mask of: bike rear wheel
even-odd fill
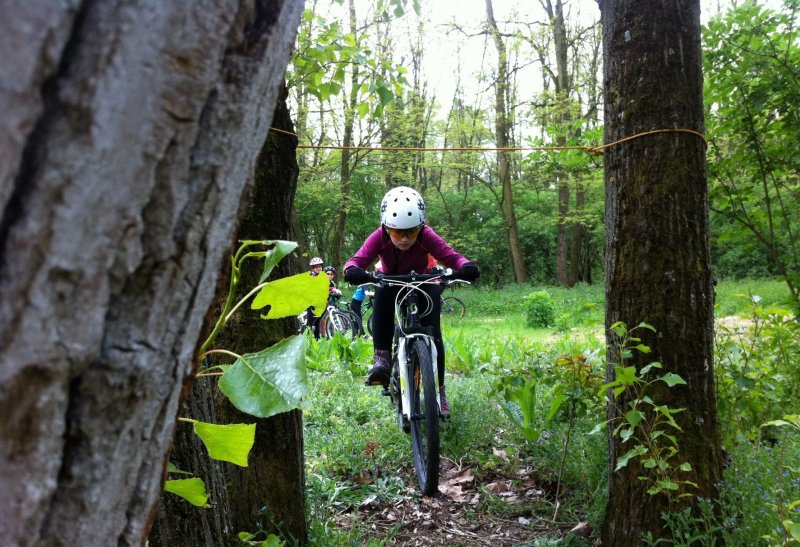
[[[434,365],[431,360],[431,351],[424,341],[417,339],[412,343],[409,362],[409,373],[411,396],[411,441],[417,478],[422,494],[430,496],[435,494],[438,490],[440,451],[439,424],[439,410],[436,389]]]
[[[441,310],[443,314],[457,315],[459,317],[463,318],[465,314],[466,308],[465,304],[458,297],[452,296],[442,298]]]

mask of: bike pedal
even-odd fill
[[[384,386],[381,392],[381,395],[386,396],[391,396],[391,394],[388,388],[388,386]]]

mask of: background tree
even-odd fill
[[[651,395],[656,404],[686,409],[675,417],[682,430],[674,432],[682,460],[690,463],[693,469],[683,476],[697,485],[682,502],[691,503],[699,497],[716,499],[716,486],[722,478],[720,441],[715,398],[713,364],[713,294],[709,258],[708,196],[703,139],[687,133],[668,133],[640,138],[605,150],[606,208],[606,327],[622,320],[631,327],[646,321],[658,332],[642,335],[642,342],[651,348],[652,354],[636,353],[628,364],[640,370],[646,363],[657,361],[663,364],[663,371],[680,375],[687,384],[656,389]],[[605,0],[600,4],[604,38],[605,142],[611,142],[649,130],[674,127],[703,132],[703,117],[699,6],[698,0],[681,0],[668,4],[655,0]],[[657,537],[663,535],[661,513],[671,508],[667,496],[647,494],[648,484],[637,477],[648,473],[636,459],[618,471],[614,469],[628,449],[609,427],[609,496],[602,533],[603,545],[639,545],[645,531]],[[623,391],[617,405],[626,411],[632,394]],[[612,404],[608,414],[613,423],[623,418]],[[607,339],[611,346],[618,341],[611,332]]]
[[[159,494],[182,389],[191,382],[193,357],[204,316],[213,297],[220,266],[226,259],[242,192],[262,143],[249,138],[266,132],[301,11],[300,2],[229,2],[197,9],[161,4],[76,2],[43,8],[34,3],[4,3],[0,9],[4,85],[0,87],[3,162],[0,171],[0,404],[0,483],[0,544],[141,545]]]
[[[264,530],[295,540],[298,545],[306,545],[305,494],[302,416],[300,409],[263,419],[259,419],[238,411],[217,387],[219,378],[203,377],[194,381],[191,394],[183,406],[182,416],[213,424],[256,423],[256,435],[247,468],[208,458],[206,448],[188,424],[178,424],[170,463],[201,478],[209,488],[209,508],[196,507],[167,492],[163,492],[153,531],[148,539],[151,546],[240,545],[237,533]],[[237,239],[230,251],[231,257],[243,240],[286,239],[290,237],[292,204],[297,183],[296,137],[270,131],[256,163],[255,173],[240,211],[244,216],[237,232]],[[243,355],[260,351],[297,332],[294,318],[264,321],[260,316],[263,310],[251,310],[244,305],[232,317],[216,339],[215,346]],[[252,261],[244,263],[235,302],[240,300],[260,282],[261,264]],[[295,131],[286,104],[287,90],[283,86],[277,102],[271,126],[289,132]],[[285,258],[274,270],[274,277],[285,277],[299,272],[297,261]],[[228,283],[220,283],[214,313],[219,314],[228,295]],[[231,363],[230,358],[207,365]],[[226,281],[231,272],[223,272],[222,280]]]
[[[705,33],[708,44],[704,61],[706,78],[705,95],[709,126],[712,203],[716,230],[729,245],[718,246],[720,276],[749,270],[756,275],[777,274],[785,280],[794,301],[794,307],[800,311],[800,157],[800,147],[796,138],[800,131],[800,43],[798,39],[799,1],[785,0],[782,11],[773,11],[753,3],[745,3],[710,21]]]
[[[378,121],[383,117],[385,108],[401,95],[406,84],[405,69],[392,61],[390,53],[381,48],[380,37],[387,34],[380,29],[388,26],[392,18],[404,15],[405,0],[380,1],[362,17],[356,13],[355,2],[349,2],[342,20],[333,15],[327,19],[315,15],[308,10],[304,16],[304,24],[288,76],[290,89],[294,90],[296,107],[318,108],[319,122],[314,126],[304,124],[307,133],[300,135],[301,143],[333,147],[332,151],[312,152],[314,169],[319,175],[315,181],[317,188],[307,193],[302,190],[298,198],[298,212],[301,228],[305,230],[309,256],[320,255],[336,266],[342,266],[342,248],[348,235],[347,222],[355,202],[351,195],[352,175],[367,153],[351,149],[355,146],[367,146],[379,131]],[[309,112],[298,113],[299,118],[307,121]],[[301,157],[300,163],[304,165],[309,161]],[[309,102],[308,93],[316,99]]]
[[[520,244],[511,180],[510,152],[500,151],[497,154],[498,178],[501,188],[499,202],[508,248],[511,268],[515,282],[522,283],[527,280],[527,274]],[[495,132],[497,148],[506,148],[510,146],[510,124],[507,99],[509,91],[508,72],[508,60],[506,47],[494,16],[492,0],[486,0],[486,11],[488,31],[491,35],[497,51],[498,59],[495,84]]]

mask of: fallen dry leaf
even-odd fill
[[[498,494],[509,491],[509,481],[497,481],[486,485],[486,489],[495,494]]]
[[[366,470],[362,470],[355,478],[354,481],[359,484],[368,484],[372,482],[372,475],[370,471]]]
[[[585,538],[591,534],[592,530],[591,525],[587,522],[581,522],[571,529],[570,532],[578,535]]]
[[[493,448],[493,454],[498,457],[504,460],[504,461],[508,461],[508,458],[505,450]]]

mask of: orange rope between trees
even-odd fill
[[[667,128],[643,132],[609,143],[595,147],[587,146],[545,146],[523,147],[490,148],[476,147],[440,148],[418,147],[377,147],[355,146],[313,145],[298,145],[297,148],[308,149],[386,151],[437,152],[464,151],[488,152],[493,151],[547,151],[582,150],[597,155],[603,155],[603,149],[646,136],[665,133],[686,133],[699,137],[707,148],[707,142],[703,134],[694,130],[681,128]],[[299,136],[295,133],[271,127],[270,130],[299,138]]]

